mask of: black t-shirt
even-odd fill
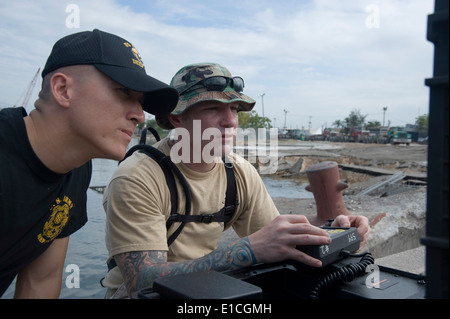
[[[58,174],[48,169],[39,159],[34,152],[28,139],[23,118],[27,114],[23,108],[8,108],[0,111],[0,296],[4,293],[18,272],[45,251],[55,238],[64,238],[78,230],[87,222],[86,201],[86,194],[90,181],[92,170],[92,165],[90,161],[66,174]],[[64,152],[64,148],[59,151]]]

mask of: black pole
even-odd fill
[[[449,298],[449,292],[449,4],[448,0],[435,0],[435,12],[428,16],[427,40],[434,44],[434,58],[433,77],[425,80],[425,84],[430,87],[429,118],[428,173],[427,200],[426,234],[422,241],[426,248],[426,298],[431,299]]]

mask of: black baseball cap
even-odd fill
[[[55,43],[42,72],[42,77],[51,72],[61,67],[73,65],[88,64],[95,66],[98,70],[113,80],[127,88],[140,92],[144,92],[144,99],[142,107],[147,112],[156,115],[161,115],[168,114],[176,107],[178,100],[178,93],[175,89],[164,83],[146,74],[144,65],[138,52],[134,46],[126,40],[115,35],[95,29],[92,31],[86,31],[72,34],[62,38]]]

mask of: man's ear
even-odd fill
[[[53,97],[56,102],[63,107],[67,108],[70,107],[70,96],[69,91],[70,85],[73,81],[70,77],[63,73],[58,72],[53,74],[50,80],[50,89]]]
[[[174,128],[180,127],[181,123],[180,118],[178,115],[170,114],[169,113],[168,118],[169,122],[174,126]]]

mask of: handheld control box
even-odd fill
[[[318,245],[297,246],[297,250],[298,249],[313,257],[322,261],[322,268],[330,264],[343,258],[342,251],[346,251],[352,253],[358,250],[360,243],[360,239],[356,228],[352,227],[348,228],[332,227],[320,227],[328,232],[332,240],[331,244],[327,245],[323,245],[317,246]]]

